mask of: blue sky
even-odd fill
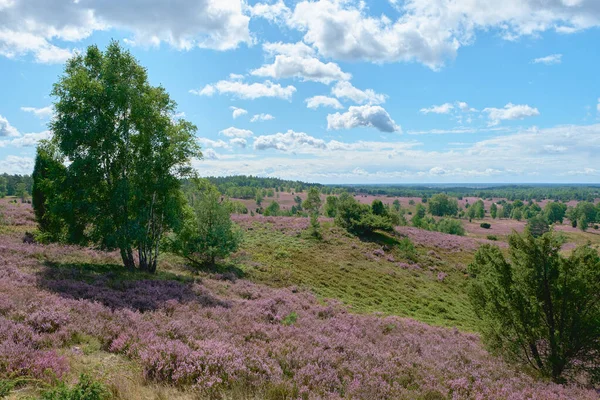
[[[330,0],[303,1],[181,0],[166,2],[155,0],[0,0],[0,172],[31,173],[37,140],[52,136],[46,126],[52,115],[51,89],[69,56],[93,43],[103,48],[113,38],[122,42],[148,70],[151,83],[163,85],[178,104],[178,116],[196,124],[205,159],[192,161],[201,175],[253,174],[327,183],[528,182],[600,183],[600,81],[598,77],[600,30],[600,2],[593,0],[380,0],[376,1]]]

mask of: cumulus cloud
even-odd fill
[[[49,106],[41,108],[29,107],[21,107],[22,111],[31,113],[38,118],[43,119],[45,119],[51,117],[54,111],[53,106]]]
[[[10,174],[18,174],[22,175],[27,174],[31,174],[34,166],[34,159],[30,157],[24,157],[20,156],[8,155],[5,159],[0,160],[0,171]]]
[[[6,118],[1,115],[0,116],[0,137],[13,137],[20,136],[20,134],[17,129],[12,126]]]
[[[306,99],[305,101],[307,104],[307,108],[314,109],[321,107],[331,107],[337,109],[342,109],[343,107],[341,103],[335,98],[320,95],[318,96],[314,96]]]
[[[498,30],[504,39],[513,40],[521,36],[538,34],[548,30],[569,33],[600,25],[600,10],[595,1],[589,0],[550,1],[526,0],[499,2],[495,0],[409,0],[401,2],[393,1],[399,14],[395,21],[386,15],[370,16],[364,2],[331,0],[307,1],[298,2],[288,24],[304,33],[303,41],[316,47],[321,55],[336,59],[354,61],[359,60],[377,62],[417,61],[435,70],[441,68],[447,60],[455,58],[459,48],[474,43],[478,31]]]
[[[53,134],[49,131],[44,131],[37,133],[27,133],[21,136],[10,141],[10,145],[18,147],[32,147],[36,146],[39,142],[41,140],[49,139]]]
[[[219,132],[221,134],[227,137],[233,138],[235,137],[239,137],[243,138],[245,137],[249,137],[253,135],[253,132],[249,130],[236,128],[234,127],[230,127],[228,128],[223,130]]]
[[[209,148],[205,150],[204,149],[203,154],[204,158],[208,160],[218,160],[220,157],[217,152],[213,149],[211,148]]]
[[[562,62],[562,54],[554,54],[543,57],[537,58],[535,58],[532,62],[535,64],[539,64],[539,63],[548,65],[559,64]]]
[[[232,117],[235,119],[246,114],[247,114],[247,110],[240,108],[232,106],[230,107],[229,107],[232,111]]]
[[[229,149],[230,145],[226,142],[222,140],[214,140],[202,137],[199,137],[195,140],[204,148],[218,148]]]
[[[337,64],[332,62],[324,63],[316,58],[302,58],[284,55],[277,55],[273,63],[264,65],[250,72],[254,76],[269,77],[277,79],[297,77],[305,81],[313,81],[328,84],[334,81],[341,80],[347,80],[351,78],[351,74],[343,72]]]
[[[271,56],[274,56],[274,61],[270,64],[266,64],[250,72],[253,76],[270,77],[277,79],[298,77],[304,81],[314,81],[329,84],[334,81],[341,80],[350,80],[351,74],[343,72],[337,64],[332,62],[324,63],[314,56],[314,50],[302,42],[294,43],[266,43],[263,47],[264,51]]]
[[[276,118],[272,115],[267,113],[262,113],[258,114],[255,114],[250,120],[250,122],[255,122],[266,121],[275,119]]]
[[[283,22],[289,18],[291,14],[291,10],[286,6],[283,0],[278,0],[277,2],[272,4],[264,3],[257,3],[253,6],[248,6],[248,11],[252,17],[260,17],[270,21],[277,22]]]
[[[239,137],[238,138],[234,138],[229,140],[230,145],[235,146],[242,148],[245,148],[247,144],[247,143],[246,139]]]
[[[338,113],[327,115],[328,129],[332,130],[345,129],[349,129],[357,127],[373,127],[383,132],[398,132],[402,129],[392,119],[385,109],[379,106],[364,105],[366,106],[351,106],[344,114]]]
[[[454,106],[450,103],[445,103],[441,105],[435,105],[428,108],[423,108],[419,111],[425,114],[433,113],[438,114],[447,114],[451,112],[454,108]]]
[[[285,152],[297,150],[299,148],[309,148],[326,149],[327,146],[324,140],[313,137],[303,132],[296,132],[292,130],[289,130],[285,133],[277,133],[273,135],[265,135],[257,137],[254,141],[253,146],[255,150],[262,150],[273,149]]]
[[[115,29],[131,33],[128,43],[134,45],[156,46],[164,42],[175,48],[188,50],[195,47],[223,50],[236,48],[241,43],[252,43],[252,37],[249,30],[249,16],[244,13],[244,2],[240,0],[217,1],[207,0],[184,0],[173,2],[134,0],[124,2],[113,0],[64,1],[60,0],[29,0],[4,3],[0,20],[0,54],[11,58],[32,53],[36,61],[48,63],[61,62],[72,55],[72,49],[60,47],[52,41],[73,42],[90,37],[95,31]]]
[[[381,104],[385,102],[387,96],[382,94],[377,93],[371,89],[361,90],[355,87],[349,82],[345,81],[341,81],[334,86],[331,91],[332,94],[339,99],[345,99],[350,100],[358,104]]]
[[[528,105],[517,105],[509,103],[503,108],[487,108],[483,109],[483,113],[488,113],[488,117],[490,121],[490,125],[495,125],[499,124],[503,120],[510,120],[523,119],[528,117],[539,116],[540,114],[537,108],[532,107]]]
[[[221,80],[214,84],[209,84],[200,90],[189,90],[190,93],[203,96],[211,96],[218,92],[220,94],[230,94],[242,99],[255,99],[265,97],[279,98],[289,100],[296,91],[295,87],[290,85],[285,87],[267,80],[263,83],[254,83],[250,84],[235,80]]]

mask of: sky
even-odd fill
[[[65,60],[92,44],[105,48],[111,39],[117,40],[147,68],[151,84],[164,86],[178,106],[176,117],[195,123],[204,158],[192,161],[201,176],[246,174],[325,183],[600,183],[600,0],[587,0],[257,0],[0,0],[0,172],[27,174],[32,172],[37,141],[52,137],[47,125],[53,116],[51,90],[64,68]]]

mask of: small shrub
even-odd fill
[[[15,385],[15,382],[11,380],[0,380],[0,399],[7,397],[13,389]]]
[[[441,218],[437,223],[434,229],[440,232],[461,236],[465,236],[465,230],[461,222],[457,220],[453,219],[445,218]]]
[[[493,241],[497,241],[498,239],[496,235],[487,235],[487,239]]]
[[[71,387],[67,386],[64,382],[60,383],[57,387],[43,393],[41,397],[42,400],[104,400],[110,398],[110,394],[107,388],[99,382],[95,381],[88,375],[82,374],[77,384]]]
[[[282,323],[282,324],[286,326],[290,326],[296,323],[298,317],[297,313],[292,311],[292,312],[283,318]]]
[[[491,228],[491,224],[489,223],[482,223],[481,222],[480,227],[484,229],[489,229]]]

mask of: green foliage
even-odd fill
[[[140,269],[151,272],[156,270],[160,241],[166,231],[180,225],[184,200],[180,190],[181,186],[180,178],[192,175],[191,158],[201,156],[195,138],[196,127],[183,119],[172,119],[177,107],[163,88],[150,86],[146,71],[129,52],[124,50],[113,40],[104,53],[94,46],[68,60],[64,73],[53,88],[55,116],[49,126],[55,135],[52,140],[60,154],[56,161],[70,160],[65,178],[58,194],[48,192],[68,227],[68,241],[84,244],[92,243],[104,249],[119,249],[124,265],[129,268],[135,268],[134,250],[137,250],[138,265]]]
[[[324,213],[327,217],[334,218],[336,217],[338,202],[338,197],[336,196],[327,196],[326,201],[324,208]]]
[[[427,204],[428,212],[435,216],[453,216],[457,214],[458,210],[458,204],[456,199],[452,198],[445,194],[441,193],[436,194],[430,198]]]
[[[4,198],[7,194],[8,187],[7,186],[8,183],[6,178],[4,176],[0,176],[0,198]]]
[[[492,203],[492,205],[490,207],[490,214],[493,219],[496,219],[498,212],[498,208],[496,204],[497,203]]]
[[[238,249],[242,239],[241,232],[231,221],[229,207],[220,201],[220,195],[216,187],[209,183],[198,181],[197,186],[198,190],[186,211],[186,217],[183,227],[171,241],[170,246],[172,251],[197,264],[215,264],[216,259],[224,257]]]
[[[483,200],[479,199],[473,204],[469,207],[467,214],[470,219],[483,219],[485,216],[485,210]]]
[[[566,204],[562,203],[554,202],[548,202],[544,208],[544,214],[549,224],[558,223],[562,224],[564,219],[567,208]]]
[[[434,230],[441,232],[455,235],[464,236],[465,234],[465,230],[462,224],[459,220],[448,218],[441,218],[437,223]]]
[[[271,203],[265,209],[263,214],[266,216],[278,216],[280,213],[280,207],[279,203],[275,201],[271,201]]]
[[[347,230],[351,233],[357,235],[363,235],[368,234],[377,230],[390,231],[394,229],[389,215],[376,215],[372,213],[372,208],[367,205],[361,204],[348,193],[342,193],[339,197],[337,211],[335,221],[337,225]]]
[[[396,198],[393,202],[393,207],[395,211],[399,212],[401,208],[401,204],[399,200],[397,199]]]
[[[416,262],[418,258],[418,253],[412,241],[407,236],[398,241],[398,248],[402,256],[407,259],[411,261]]]
[[[567,259],[559,253],[564,239],[554,233],[547,233],[537,239],[527,232],[522,235],[514,234],[509,237],[509,260],[497,246],[483,245],[476,254],[474,262],[468,268],[471,277],[470,296],[473,307],[480,320],[484,340],[491,349],[504,354],[507,358],[522,361],[558,382],[572,377],[584,370],[592,380],[600,378],[600,364],[598,360],[600,329],[600,255],[588,245],[577,247]]]
[[[539,214],[533,217],[529,218],[527,223],[526,228],[531,235],[536,238],[540,237],[546,233],[550,231],[549,225],[546,219],[543,215]]]
[[[227,200],[226,204],[231,214],[248,214],[248,210],[244,203],[238,200]]]
[[[14,388],[16,384],[13,380],[0,380],[0,399],[7,397]]]
[[[56,387],[43,393],[41,397],[42,400],[105,400],[111,397],[109,390],[101,383],[93,380],[93,378],[88,375],[82,374],[79,379],[78,383],[71,387],[62,382]]]
[[[21,199],[22,203],[26,201],[29,195],[26,184],[23,182],[16,184],[15,192],[15,196]]]
[[[486,239],[487,238],[489,240],[493,241],[497,241],[498,239],[499,238],[495,235],[487,235]]]
[[[491,228],[491,224],[489,223],[482,223],[481,222],[480,227],[484,229],[489,229]]]
[[[40,232],[48,238],[57,241],[63,239],[65,232],[65,224],[60,217],[60,206],[61,202],[59,197],[60,189],[63,184],[66,177],[66,168],[61,161],[56,149],[51,142],[43,141],[38,144],[33,174],[32,204]]]
[[[283,318],[281,323],[286,326],[290,326],[296,323],[298,318],[298,314],[294,311],[291,312]]]
[[[314,213],[318,214],[321,207],[322,203],[319,190],[315,185],[309,189],[306,200],[302,203],[302,207],[310,213]]]
[[[260,207],[264,198],[263,191],[261,190],[257,190],[255,196],[255,200],[258,206]]]
[[[374,215],[376,215],[381,216],[386,214],[386,211],[383,202],[379,199],[374,199],[371,205],[371,210]]]

